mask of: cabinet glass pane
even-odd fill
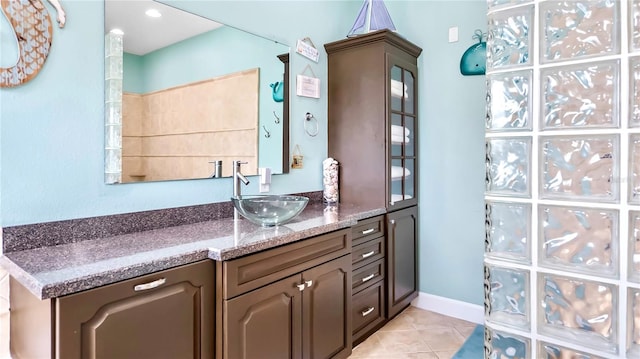
[[[414,194],[414,160],[393,159],[391,169],[391,202],[396,202],[412,198]]]
[[[613,135],[605,136],[579,137],[541,137],[540,150],[541,148],[540,192],[542,198],[569,198],[579,200],[614,201],[618,199],[618,169],[619,153],[617,136]]]
[[[510,358],[527,359],[531,359],[531,343],[530,339],[516,335],[500,331],[487,326],[486,326],[485,338],[489,337],[489,340],[485,339],[485,345],[489,346],[484,351],[488,350],[490,354],[488,358],[494,359]]]
[[[396,113],[392,113],[391,116],[391,153],[393,157],[398,157],[403,155],[403,147],[409,140],[407,130],[404,126],[402,119],[403,115]]]
[[[540,3],[541,33],[541,62],[561,61],[592,56],[617,53],[619,47],[618,30],[619,14],[618,5],[619,1],[605,0],[577,1],[570,0],[568,1],[545,1]]]
[[[592,209],[575,207],[555,206],[541,206],[539,213],[539,258],[541,266],[562,270],[608,277],[617,277],[619,264],[618,230],[618,210]]]
[[[529,272],[525,270],[521,270],[487,265],[486,270],[488,274],[489,289],[488,300],[486,303],[485,313],[487,313],[487,320],[499,324],[513,327],[524,330],[529,330],[529,303],[530,299],[529,290]]]
[[[629,288],[628,300],[627,321],[628,338],[630,339],[629,346],[628,358],[635,358],[640,357],[640,289]]]
[[[531,129],[532,79],[532,70],[503,73],[488,75],[488,99],[490,100],[487,105],[487,120],[486,127],[487,131],[501,131]]]
[[[530,237],[531,205],[518,203],[490,201],[486,201],[485,208],[485,223],[486,227],[485,250],[485,255],[490,258],[514,261],[524,263],[530,263]]]
[[[640,282],[640,211],[630,211],[629,218],[629,229],[628,254],[629,280],[637,282]]]
[[[487,70],[529,64],[531,63],[530,54],[530,50],[532,47],[532,22],[534,10],[534,6],[526,6],[519,8],[491,13],[488,16],[487,63]]]
[[[539,342],[538,351],[540,353],[539,358],[550,359],[559,359],[563,358],[580,359],[604,359],[602,357],[568,348],[555,344],[544,342]]]
[[[405,85],[402,78],[402,69],[396,65],[391,68],[390,93],[391,91],[391,111],[403,111],[402,105],[404,104],[402,100],[406,94],[405,89]]]
[[[405,103],[404,112],[408,114],[415,114],[415,97],[414,84],[415,82],[413,73],[407,70],[404,70],[404,92],[405,90],[404,99]]]
[[[529,180],[531,156],[531,137],[512,137],[510,138],[499,138],[487,139],[486,144],[486,190],[488,194],[526,197],[530,196]]]
[[[542,128],[547,129],[579,128],[590,127],[618,127],[619,121],[618,110],[619,104],[619,61],[611,61],[567,66],[548,69],[541,71],[541,79],[543,107],[543,119]]]
[[[538,329],[540,333],[552,337],[562,338],[577,345],[613,353],[617,352],[617,340],[618,315],[617,311],[618,299],[618,287],[611,284],[543,273],[539,274],[538,287],[540,302],[538,312],[540,316]]]
[[[407,137],[405,140],[405,155],[410,157],[415,155],[415,133],[416,135],[415,129],[415,125],[416,119],[411,116],[405,116],[404,118],[405,128],[405,132],[408,133]]]

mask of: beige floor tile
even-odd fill
[[[379,336],[380,343],[385,350],[387,352],[391,354],[425,352],[431,352],[432,348],[424,341],[419,331],[411,330],[405,330],[401,331],[393,331],[377,333]]]
[[[407,314],[406,311],[401,313],[378,330],[384,332],[388,331],[407,330],[412,330],[416,328],[412,325],[413,321],[411,314]]]
[[[0,314],[0,359],[6,359],[10,358],[9,347],[9,313],[8,312]]]
[[[421,336],[422,340],[425,342],[431,347],[433,351],[448,351],[457,350],[464,342],[466,338],[461,335],[455,328],[447,327],[433,327],[433,328],[417,331]]]
[[[438,359],[450,359],[454,356],[457,351],[457,350],[455,351],[442,351],[444,352],[438,351],[434,353],[436,354]],[[480,358],[479,358],[477,359],[482,359]]]

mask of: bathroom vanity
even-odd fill
[[[295,220],[283,226],[262,228],[242,219],[237,221],[227,218],[59,245],[5,253],[0,262],[11,273],[11,346],[15,358],[177,358],[347,358],[355,343],[359,343],[390,319],[386,308],[388,235],[384,208],[343,204],[336,207],[325,207],[320,203],[312,203]]]

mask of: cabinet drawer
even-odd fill
[[[384,311],[384,281],[380,281],[375,285],[352,296],[352,310],[353,342],[358,341],[363,336],[379,325],[384,322],[385,318]]]
[[[385,271],[384,260],[379,260],[377,261],[353,271],[352,280],[352,287],[353,293],[360,291],[368,287],[378,281],[384,278]]]
[[[299,272],[347,254],[351,251],[351,234],[349,229],[345,229],[303,240],[277,248],[267,250],[241,258],[223,262],[223,271],[224,275],[223,294],[224,299],[228,299]]]
[[[379,216],[359,221],[356,225],[352,227],[352,231],[353,245],[358,245],[363,243],[371,239],[384,234],[384,216]]]
[[[354,246],[352,250],[352,259],[353,269],[373,262],[380,259],[384,258],[385,252],[384,247],[384,237],[378,237],[358,246]]]

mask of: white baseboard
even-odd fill
[[[427,294],[420,291],[418,297],[412,301],[412,305],[418,308],[457,318],[478,324],[484,324],[484,306],[473,304],[444,297]]]

